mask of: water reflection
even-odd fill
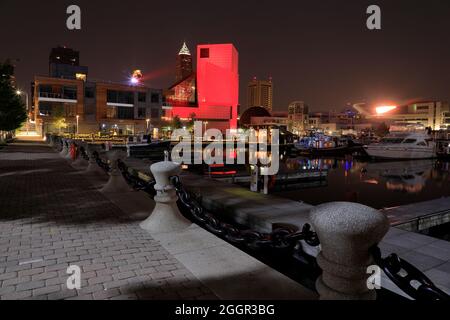
[[[298,188],[279,191],[274,192],[279,195],[295,200],[299,200],[316,205],[332,201],[349,201],[362,203],[377,208],[389,207],[439,198],[445,196],[450,196],[450,186],[449,181],[450,163],[446,162],[430,160],[375,162],[360,161],[351,157],[340,159],[336,158],[324,159],[309,159],[303,158],[287,159],[281,167],[288,171],[323,170],[328,170],[327,183],[314,188]]]

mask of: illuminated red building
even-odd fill
[[[208,128],[216,128],[223,131],[237,128],[238,108],[239,92],[238,53],[235,47],[231,44],[217,44],[215,45],[199,45],[197,49],[197,72],[176,84],[170,89],[166,95],[166,102],[170,107],[166,113],[166,117],[171,118],[178,116],[183,120],[190,120],[195,113],[195,119],[208,122]]]

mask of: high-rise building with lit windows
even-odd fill
[[[189,49],[186,44],[187,43],[183,43],[183,45],[178,55],[177,54],[176,75],[176,82],[182,81],[192,75],[193,71],[193,63],[192,56]]]
[[[273,107],[273,84],[272,79],[264,80],[258,80],[256,77],[249,82],[248,87],[247,99],[248,99],[247,107],[251,108],[252,107],[265,107],[268,111],[272,111]]]

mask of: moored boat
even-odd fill
[[[436,158],[437,155],[436,150],[436,144],[430,135],[425,132],[409,132],[394,132],[389,134],[378,143],[371,144],[364,147],[365,150],[370,157],[378,159],[397,159],[401,160],[410,159],[429,159]]]

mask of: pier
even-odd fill
[[[442,198],[433,200],[417,203],[391,208],[387,208],[382,210],[390,219],[392,226],[408,231],[417,232],[429,229],[441,225],[445,224],[450,222],[450,198]]]
[[[236,185],[198,176],[190,173],[184,172],[181,177],[184,185],[191,192],[200,196],[202,206],[209,211],[260,232],[270,233],[279,226],[286,226],[301,229],[304,224],[311,222],[309,217],[310,213],[315,207],[304,202],[293,201],[275,196],[252,192]],[[445,222],[448,217],[448,213],[442,213],[445,208],[450,209],[450,199],[438,199],[433,201],[401,207],[383,210],[387,215],[391,224],[389,232],[380,244],[383,255],[388,255],[395,252],[412,263],[427,276],[431,278],[440,289],[450,294],[450,243],[442,240],[416,233],[406,227],[408,223],[422,219],[422,228],[435,225],[440,221]],[[135,159],[127,159],[127,164],[135,169],[141,175],[151,179],[148,164]],[[403,292],[383,273],[382,278],[382,287],[406,298],[411,298]],[[305,252],[314,256],[318,255],[318,250],[304,246]],[[407,213],[412,207],[416,208],[411,215]]]

